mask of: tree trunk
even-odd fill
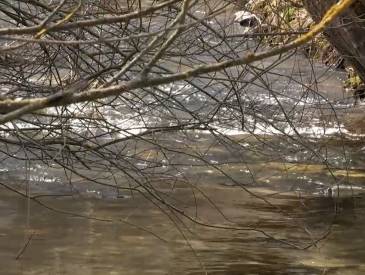
[[[330,42],[356,70],[362,80],[365,82],[365,0],[358,0],[344,13],[338,18],[335,21],[324,33]],[[303,0],[303,3],[307,10],[311,15],[314,21],[318,22],[329,8],[334,4],[338,2],[338,0]]]

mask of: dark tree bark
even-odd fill
[[[357,71],[361,79],[365,82],[365,0],[358,0],[344,13],[338,18],[335,21],[324,33],[329,41]],[[316,22],[318,22],[329,8],[334,4],[338,2],[337,0],[303,0],[303,4]]]

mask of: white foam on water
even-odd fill
[[[91,135],[97,132],[106,133],[103,138],[122,138],[140,134],[146,131],[151,127],[157,127],[163,125],[175,126],[173,122],[164,121],[157,115],[153,117],[144,116],[143,119],[138,119],[138,112],[130,113],[116,110],[108,106],[99,107],[98,111],[102,113],[105,120],[111,125],[115,126],[116,134],[107,135],[110,129],[103,121],[98,122],[98,117],[93,121],[93,115],[99,116],[88,103],[75,103],[67,106],[67,113],[75,115],[90,117],[92,123],[76,118],[67,120],[69,130],[80,135]],[[336,135],[345,135],[352,138],[364,137],[365,134],[350,133],[343,125],[330,125],[326,127],[321,126],[318,118],[311,118],[310,125],[299,125],[295,130],[285,122],[273,125],[257,122],[252,118],[247,115],[245,124],[250,130],[244,129],[236,122],[232,125],[223,125],[216,122],[210,125],[219,132],[225,135],[230,136],[246,134],[267,135],[287,135],[294,136],[298,134],[308,137],[317,138]],[[186,102],[197,100],[203,102],[207,99],[206,95],[197,92],[190,84],[180,83],[172,83],[164,85],[158,87],[165,92],[175,96],[179,100]],[[290,98],[279,95],[276,98],[269,94],[257,94],[253,96],[243,95],[244,99],[250,101],[255,101],[260,105],[277,106],[277,99],[282,103],[287,103],[299,105],[306,105],[310,108],[321,100],[309,97],[302,100],[295,98]],[[0,125],[0,134],[6,137],[9,130],[32,128],[37,128],[37,126],[29,123],[17,122],[16,125],[10,122]],[[64,112],[63,107],[52,107],[43,111],[49,114],[58,115]],[[49,137],[60,135],[59,130]],[[221,110],[225,113],[229,110],[224,106]],[[49,131],[46,128],[43,132],[48,135]],[[163,113],[163,109],[156,111]],[[260,114],[257,112],[258,120]],[[89,132],[84,129],[88,128]]]
[[[344,135],[342,134],[350,135],[356,137],[360,137],[365,135],[350,134],[348,130],[341,125],[334,127],[311,126],[305,127],[298,127],[294,130],[292,127],[288,126],[282,129],[278,129],[270,125],[265,124],[261,123],[256,123],[255,128],[251,131],[243,130],[239,127],[235,128],[231,128],[225,127],[218,125],[214,125],[214,128],[219,132],[223,134],[228,136],[243,135],[251,134],[260,135],[281,135],[296,136],[297,134],[308,137],[313,138],[319,138],[328,136],[339,135]]]

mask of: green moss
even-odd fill
[[[296,8],[292,7],[285,7],[284,14],[283,12],[283,17],[286,23],[289,23],[295,19],[296,10],[297,10]]]

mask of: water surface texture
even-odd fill
[[[202,184],[201,189],[215,204],[222,211],[223,216],[198,193],[194,199],[191,192],[185,188],[175,190],[173,196],[184,202],[186,212],[195,212],[200,221],[212,225],[256,228],[261,231],[218,229],[197,225],[170,213],[163,213],[149,202],[139,196],[127,199],[107,200],[60,198],[42,198],[42,202],[55,209],[86,216],[90,218],[75,217],[70,214],[61,214],[27,201],[1,188],[0,256],[1,262],[1,274],[203,274],[284,274],[361,274],[365,272],[364,257],[365,235],[363,231],[365,224],[365,201],[363,196],[338,200],[324,197],[298,198],[297,194],[274,194],[263,189],[256,191],[270,199],[280,210],[268,206],[247,195],[240,187],[224,187],[214,184]],[[312,247],[303,250],[308,244]],[[105,220],[99,222],[93,218]],[[337,204],[338,211],[334,211]]]
[[[342,87],[345,73],[311,62],[299,50],[249,65],[228,68],[213,75],[204,75],[183,81],[120,93],[118,97],[46,109],[38,113],[25,115],[19,120],[0,125],[0,274],[128,274],[309,274],[365,274],[365,201],[364,136],[346,124],[346,115],[354,109],[351,95],[344,93]],[[258,39],[236,37],[234,28],[226,30],[233,19],[231,11],[205,22],[190,32],[183,32],[152,70],[152,76],[160,77],[204,64],[238,58],[253,50],[261,50]],[[79,46],[91,54],[80,63],[81,72],[86,75],[105,70],[92,62],[116,66],[130,61],[123,55],[148,40],[142,40],[131,47],[133,40],[117,44],[124,54],[102,54],[98,60],[92,58],[100,49],[96,46]],[[133,19],[126,28],[132,33],[143,27],[146,32],[159,30],[171,21],[176,11],[167,10],[146,22]],[[55,87],[54,80],[38,70],[20,77],[30,87]],[[153,53],[149,53],[119,80],[131,80]],[[59,68],[60,75],[66,74],[65,59],[58,55],[51,65]],[[191,22],[210,11],[199,10],[198,6],[189,16]],[[111,38],[116,30],[106,27],[100,32]],[[154,5],[156,1],[144,1],[143,6]],[[4,85],[1,92],[9,92],[11,87]],[[9,71],[8,64],[3,65],[1,72]],[[106,75],[102,78],[111,78],[118,70]],[[47,66],[40,62],[40,67],[48,70]],[[219,34],[227,30],[224,37]]]

